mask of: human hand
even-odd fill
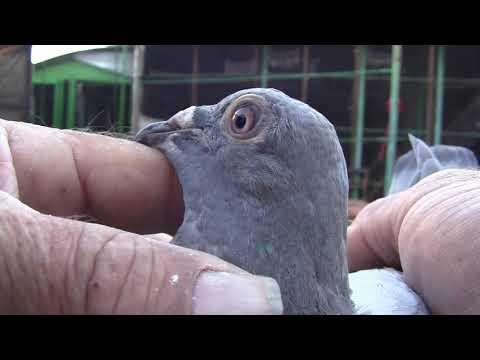
[[[275,280],[250,274],[213,256],[169,244],[170,236],[156,233],[174,233],[182,221],[183,209],[181,190],[173,170],[166,159],[157,151],[133,142],[98,135],[52,129],[28,124],[0,120],[0,274],[0,314],[198,314],[213,313],[266,314],[282,312],[280,293]],[[75,214],[87,214],[96,218],[101,224],[85,223],[64,218]]]
[[[362,210],[349,228],[347,234],[347,249],[350,272],[377,267],[392,267],[403,270],[407,284],[420,295],[434,314],[480,314],[480,298],[478,294],[480,290],[480,234],[479,230],[480,216],[480,172],[473,170],[444,170],[431,175],[407,190],[373,202]]]

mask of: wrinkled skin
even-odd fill
[[[186,249],[169,244],[170,236],[156,234],[142,236],[129,231],[145,234],[175,231],[182,219],[183,209],[180,187],[169,163],[159,152],[133,142],[97,135],[52,129],[28,124],[0,120],[0,314],[192,314],[194,307],[192,297],[198,274],[205,269],[247,275],[244,271],[210,255]],[[104,225],[83,223],[61,217],[84,213],[95,217]],[[173,287],[170,281],[173,275],[178,280]]]
[[[197,272],[207,264],[235,271],[217,258],[198,253],[186,263],[180,261],[186,253],[180,248],[149,239],[169,240],[159,236],[140,236],[120,229],[146,234],[152,232],[174,232],[182,220],[182,207],[180,187],[168,162],[160,152],[132,143],[95,135],[89,135],[0,120],[0,308],[1,314],[55,314],[112,313],[118,298],[117,313],[191,313],[191,300],[184,294],[194,282],[181,282],[177,288],[168,287],[168,275],[158,282],[158,288],[169,290],[152,293],[149,307],[145,308],[148,282],[132,282],[135,273],[147,278],[154,268],[146,259],[155,254],[155,272],[169,274],[184,271]],[[425,179],[411,189],[368,206],[349,231],[349,262],[352,269],[401,265],[411,284],[437,313],[480,313],[476,292],[478,288],[479,259],[478,238],[480,180],[476,172],[451,170]],[[97,268],[97,275],[106,279],[107,287],[98,297],[88,283],[95,257],[105,265]],[[79,213],[95,214],[105,226],[118,224],[118,229],[59,218]],[[124,279],[112,279],[109,275],[113,265]],[[146,202],[156,214],[151,218],[142,205]],[[59,196],[58,192],[64,185],[69,189],[68,196]],[[142,204],[125,206],[137,197],[143,199]],[[126,186],[118,172],[129,176],[130,184]],[[90,305],[86,308],[86,294],[90,294]],[[129,266],[135,252],[136,256],[135,266]],[[175,303],[179,307],[167,308],[167,303]],[[75,276],[64,277],[67,269]],[[125,279],[130,286],[122,288]],[[48,261],[41,255],[49,253]],[[105,202],[105,191],[110,195]],[[367,247],[364,239],[370,239]]]
[[[480,314],[480,232],[478,231],[480,222],[480,172],[473,170],[444,170],[427,177],[414,186],[404,191],[373,202],[363,209],[349,228],[347,237],[348,247],[349,270],[353,272],[358,270],[388,266],[403,270],[407,283],[421,296],[434,314]]]

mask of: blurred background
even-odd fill
[[[107,131],[133,134],[149,122],[165,119],[191,105],[212,104],[240,89],[255,87],[274,87],[309,104],[323,114],[336,126],[349,167],[351,198],[368,202],[382,196],[390,183],[395,160],[411,148],[406,134],[410,133],[429,143],[464,146],[480,156],[480,46],[398,45],[134,45],[0,45],[0,117],[7,120],[28,122],[51,127],[84,129],[101,132]]]

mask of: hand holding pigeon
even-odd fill
[[[480,174],[477,170],[451,169],[437,172],[425,178],[412,187],[406,190],[375,201],[363,209],[348,230],[348,250],[349,270],[352,272],[364,269],[390,267],[402,270],[407,284],[420,295],[433,314],[480,314],[480,302],[478,298],[480,266],[478,260],[480,253],[480,238],[478,230],[480,221]]]
[[[0,314],[193,314],[219,313],[226,314],[280,314],[282,309],[278,286],[274,280],[260,276],[256,277],[213,256],[169,244],[170,236],[151,233],[176,231],[183,212],[180,189],[174,173],[165,158],[158,152],[133,142],[98,135],[53,129],[23,123],[0,121]],[[63,217],[76,214],[85,214],[95,217],[102,225],[70,220]]]

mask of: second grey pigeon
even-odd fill
[[[475,155],[471,150],[460,146],[440,145],[429,146],[424,142],[409,133],[409,138],[412,149],[398,159],[394,167],[391,185],[388,194],[393,194],[405,190],[414,185],[422,179],[436,172],[446,169],[474,169],[478,168],[478,161]]]

